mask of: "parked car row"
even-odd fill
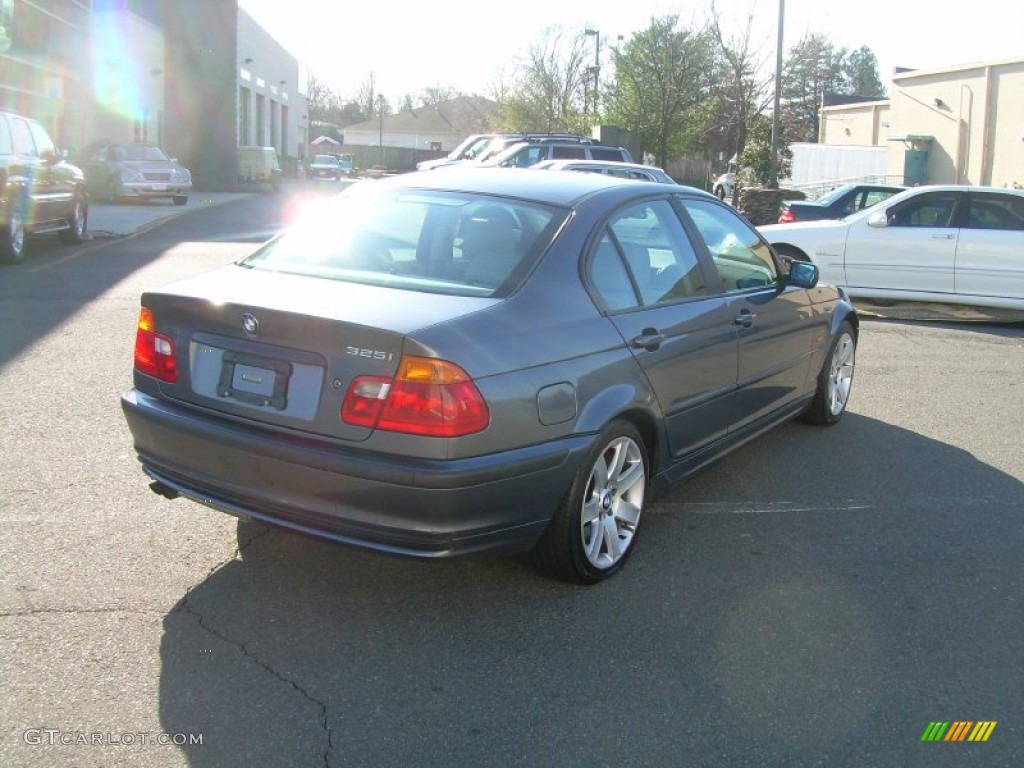
[[[781,203],[778,221],[781,224],[824,219],[839,219],[870,207],[907,188],[901,185],[853,183],[839,186],[813,200],[790,200]]]
[[[65,160],[46,130],[39,122],[11,112],[0,111],[0,260],[7,262],[21,262],[26,256],[26,238],[29,234],[56,232],[63,242],[78,243],[85,239],[88,216],[88,197],[85,177],[81,169]]]
[[[117,143],[101,140],[88,145],[81,154],[79,161],[85,175],[87,188],[92,197],[114,203],[128,199],[167,199],[180,206],[186,204],[192,188],[191,173],[174,158],[170,157],[156,144],[147,142],[127,143]]]
[[[168,199],[176,205],[186,205],[192,186],[191,173],[173,158],[168,157],[158,145],[145,142],[121,144],[101,140],[90,144],[74,159],[58,148],[40,121],[8,111],[0,111],[0,262],[19,262],[25,259],[29,235],[56,233],[63,242],[79,243],[86,239],[90,198],[116,202],[125,199]]]
[[[306,172],[307,178],[317,181],[339,181],[344,178],[348,178],[354,174],[354,163],[352,155],[316,154],[311,159]]]
[[[473,163],[485,166],[516,167],[525,168],[546,160],[569,159],[633,162],[633,157],[627,148],[603,144],[583,135],[567,133],[513,133],[509,134],[481,134],[470,137],[445,158],[418,163],[417,170],[431,170],[449,165],[463,163]]]
[[[904,190],[870,207],[841,219],[767,225],[759,228],[778,253],[788,259],[813,262],[820,267],[823,280],[843,287],[853,297],[888,300],[911,300],[1024,310],[1024,191],[959,185],[931,185]]]

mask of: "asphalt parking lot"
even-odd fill
[[[539,577],[521,557],[426,564],[385,557],[273,531],[254,531],[192,502],[164,500],[147,490],[119,409],[119,394],[131,381],[131,356],[140,292],[153,285],[225,263],[253,250],[263,228],[283,222],[288,201],[252,195],[158,224],[143,219],[125,235],[70,248],[42,243],[29,262],[0,270],[0,559],[0,764],[16,766],[385,766],[604,767],[986,766],[1010,768],[1024,764],[1024,572],[1024,462],[1019,436],[1023,432],[1024,324],[1005,320],[909,319],[898,306],[864,318],[850,412],[833,430],[787,424],[725,458],[652,507],[635,557],[618,576],[595,588],[574,588]],[[986,743],[928,743],[921,740],[932,722],[996,722]]]

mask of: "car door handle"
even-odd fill
[[[630,341],[630,346],[651,350],[657,349],[666,339],[665,335],[652,328],[648,328],[643,330],[641,334]]]
[[[950,240],[955,238],[955,234],[936,234],[932,236],[932,239],[943,239]]]
[[[752,326],[754,320],[757,316],[756,314],[744,309],[738,314],[734,320],[734,324],[748,328]]]

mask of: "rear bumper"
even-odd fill
[[[143,470],[158,483],[202,504],[239,517],[255,519],[322,538],[396,554],[432,559],[469,555],[510,553],[530,548],[542,534],[566,492],[592,437],[582,436],[475,458],[442,461],[407,458],[352,450],[335,442],[298,438],[219,419],[131,390],[122,394],[122,406]]]

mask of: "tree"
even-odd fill
[[[451,87],[443,87],[437,86],[424,88],[419,95],[419,101],[424,106],[428,106],[435,107],[440,104],[458,97],[463,94],[456,89]]]
[[[321,81],[310,73],[307,83],[307,112],[310,124],[320,123],[334,125],[338,123],[337,118],[340,111],[340,105],[338,97]]]
[[[739,36],[727,37],[722,29],[720,15],[713,1],[708,29],[716,44],[716,64],[711,88],[715,98],[709,105],[704,141],[706,149],[731,156],[740,154],[746,143],[748,127],[754,118],[765,111],[772,102],[771,77],[757,74],[763,69],[763,56],[752,47],[753,10],[749,13],[745,30]]]
[[[615,57],[615,78],[603,100],[609,119],[637,135],[643,149],[654,152],[659,164],[665,165],[670,157],[676,157],[695,147],[704,131],[705,107],[712,94],[712,76],[714,69],[714,39],[707,29],[680,28],[677,14],[651,20],[649,27],[630,38]]]
[[[740,172],[738,181],[745,186],[767,185],[771,179],[772,116],[762,114],[753,119],[748,128],[747,142],[739,159]],[[781,126],[778,139],[777,178],[786,178],[790,176],[792,161],[792,152],[789,146],[790,141],[784,126]]]
[[[827,38],[818,34],[806,35],[791,49],[783,70],[783,118],[794,141],[816,142],[818,138],[821,106],[827,102],[827,97],[835,95],[871,98],[884,98],[885,91],[878,78],[876,57],[870,49],[864,46],[851,53],[845,48],[836,49]]]
[[[847,61],[846,72],[851,94],[881,99],[886,97],[886,90],[879,78],[877,59],[871,49],[865,46],[850,52]]]
[[[549,132],[580,131],[584,129],[586,120],[583,108],[588,72],[585,36],[581,33],[570,36],[560,27],[550,27],[543,32],[541,40],[530,48],[511,85],[504,87],[505,97],[499,104],[499,126],[508,130]]]
[[[848,93],[844,62],[846,49],[835,50],[827,38],[819,34],[806,35],[791,48],[783,68],[782,89],[782,119],[793,141],[814,142],[818,140],[820,120],[819,110],[827,93]]]

